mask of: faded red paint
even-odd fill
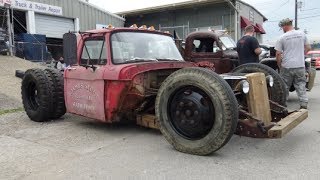
[[[105,121],[104,102],[104,82],[103,75],[104,69],[102,68],[97,69],[94,73],[92,69],[87,69],[81,66],[77,66],[72,70],[67,70],[65,73],[65,82],[64,80],[65,88],[65,97],[66,105],[68,112],[100,120]]]
[[[90,36],[91,37],[105,37],[105,48],[107,48],[107,60],[106,65],[94,65],[98,68],[95,71],[91,68],[86,68],[79,65],[74,65],[66,70],[64,74],[65,81],[64,82],[66,107],[68,112],[92,118],[96,120],[109,123],[118,121],[125,116],[127,118],[132,118],[136,115],[134,113],[136,109],[140,108],[141,103],[150,95],[145,92],[146,85],[144,83],[145,73],[170,69],[176,70],[186,67],[197,66],[190,62],[148,62],[116,65],[112,63],[112,54],[110,46],[110,37],[113,33],[126,31],[137,32],[152,33],[170,36],[170,35],[156,31],[152,31],[126,28],[122,28],[118,29],[108,29],[88,31],[96,34],[84,34],[82,38],[78,38],[78,57],[77,62],[80,63],[80,58],[82,53],[83,41]]]
[[[194,62],[200,65],[202,65],[201,68],[205,64],[209,65],[209,69],[213,68],[212,67],[212,63],[214,66],[215,72],[219,74],[228,73],[233,69],[235,64],[237,60],[237,54],[234,55],[235,51],[231,52],[222,50],[222,47],[221,43],[219,42],[219,38],[222,34],[219,32],[206,31],[208,32],[194,32],[189,34],[186,40],[184,52],[183,54],[186,61]],[[221,51],[215,52],[195,52],[194,49],[194,40],[200,40],[198,39],[206,40],[210,41],[212,44],[216,41],[218,47],[221,49]]]

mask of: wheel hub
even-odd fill
[[[215,115],[214,114],[214,109],[210,99],[205,92],[198,88],[194,87],[187,87],[181,89],[174,93],[169,104],[170,120],[172,125],[177,132],[181,135],[189,139],[195,140],[200,139],[207,135],[213,127]]]

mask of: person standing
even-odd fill
[[[62,56],[58,59],[60,60],[57,62],[57,69],[61,71],[64,71],[66,67],[66,63],[65,65],[64,60]]]
[[[253,37],[255,30],[253,26],[252,25],[248,25],[250,26],[245,27],[245,34],[237,43],[237,49],[239,60],[239,64],[254,63],[258,63],[259,61],[259,55],[260,55],[262,51],[259,45],[259,44],[258,40],[254,37]]]
[[[300,109],[307,109],[308,99],[306,93],[305,58],[305,54],[311,49],[306,36],[302,31],[295,30],[292,25],[292,20],[287,18],[279,22],[279,27],[283,29],[284,33],[285,34],[281,35],[275,46],[277,63],[280,70],[280,74],[284,80],[286,84],[287,88],[287,99],[289,95],[289,90],[292,85],[294,85],[296,91],[299,98]]]

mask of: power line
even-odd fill
[[[269,14],[274,13],[280,9],[284,6],[289,3],[290,0],[285,1],[287,2],[282,3],[279,7],[274,10],[267,13],[265,14]]]
[[[319,15],[316,15],[303,17],[297,18],[300,19],[304,19],[311,18],[320,17],[320,13]],[[279,19],[279,20],[265,21],[268,22],[278,22],[282,20],[283,19]],[[295,20],[294,18],[293,20]]]

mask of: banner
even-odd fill
[[[8,4],[10,7],[11,3],[11,0],[0,0],[0,5],[3,6],[5,5],[3,4]]]
[[[55,6],[47,4],[40,3],[23,0],[15,0],[13,1],[9,0],[0,0],[0,5],[3,6],[5,2],[6,4],[10,3],[11,5],[14,9],[18,9],[30,11],[33,11],[41,13],[56,15],[63,15],[62,11],[62,7]]]

